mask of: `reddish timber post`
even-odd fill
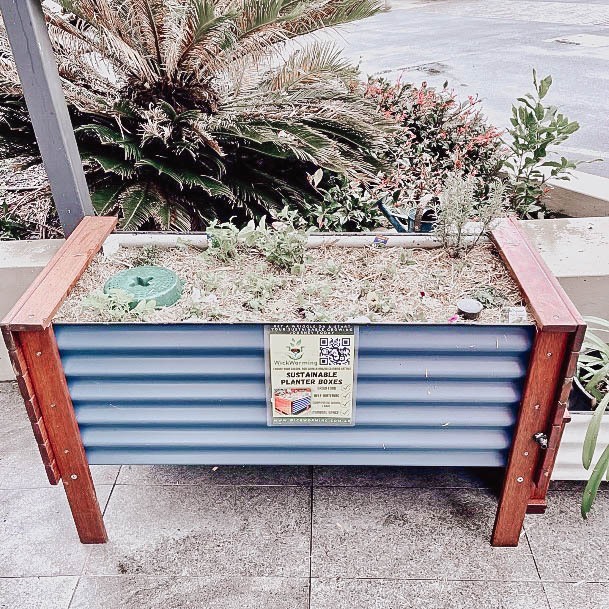
[[[107,536],[86,456],[68,389],[52,327],[42,330],[36,330],[17,333],[17,340],[23,354],[34,388],[50,442],[53,447],[56,460],[80,540],[84,543],[103,543],[107,541]]]
[[[567,417],[566,404],[585,328],[583,320],[539,255],[527,239],[515,218],[500,223],[491,234],[508,268],[519,285],[535,317],[537,328],[518,418],[514,433],[492,537],[493,546],[517,546],[526,512],[537,513],[545,511],[547,490],[558,447]],[[535,439],[535,434],[544,434],[548,442],[545,450]]]
[[[62,480],[80,540],[84,543],[105,543],[107,536],[66,380],[52,326],[52,318],[68,293],[87,267],[117,223],[116,218],[86,216],[80,223],[66,242],[32,284],[3,321],[3,332],[26,406],[50,482],[56,484]]]

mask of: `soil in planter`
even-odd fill
[[[192,322],[343,322],[347,321],[459,323],[465,321],[457,317],[456,303],[460,298],[473,297],[485,304],[477,323],[506,323],[506,308],[523,305],[520,293],[491,244],[481,244],[462,259],[453,259],[442,249],[421,250],[398,248],[350,248],[328,247],[308,250],[306,267],[302,275],[294,275],[271,264],[256,249],[243,249],[228,265],[209,252],[202,252],[189,247],[162,248],[122,248],[110,258],[99,253],[57,314],[55,321],[86,322],[132,321],[161,322],[187,321]],[[106,306],[100,296],[105,281],[119,270],[149,263],[173,269],[184,282],[183,297],[174,305],[165,309],[130,311],[126,308]]]

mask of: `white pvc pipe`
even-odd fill
[[[431,249],[441,247],[442,243],[436,236],[429,234],[408,234],[393,232],[384,233],[314,233],[308,238],[307,249],[314,249],[326,246],[345,248],[357,248],[374,246],[383,247],[400,247],[408,249]],[[164,248],[175,247],[181,243],[202,249],[208,248],[207,236],[203,234],[173,234],[151,233],[116,233],[109,236],[104,243],[103,249],[104,255],[109,256],[115,253],[121,247],[143,247],[152,246]],[[470,242],[476,237],[464,237],[464,243]]]

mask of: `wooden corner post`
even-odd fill
[[[107,541],[107,536],[84,448],[82,442],[53,330],[51,326],[47,329],[18,332],[17,338],[27,366],[49,438],[63,483],[80,540],[84,543],[103,543]]]
[[[96,217],[85,217],[2,322],[2,329],[20,387],[50,482],[56,484],[62,480],[80,540],[84,543],[105,543],[107,536],[63,368],[52,325],[53,317],[70,290],[85,270],[116,225],[116,218]]]
[[[518,419],[515,428],[492,537],[492,546],[517,546],[526,513],[539,513],[545,511],[548,486],[565,423],[568,419],[567,401],[585,329],[583,320],[538,253],[527,239],[517,220],[508,219],[501,222],[492,232],[492,237],[513,277],[517,282],[535,318],[537,329],[531,354]]]

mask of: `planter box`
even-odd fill
[[[62,479],[81,540],[86,543],[105,542],[106,534],[89,471],[89,464],[179,463],[184,464],[363,464],[372,465],[503,466],[506,472],[492,539],[494,545],[517,545],[526,511],[541,512],[565,419],[566,401],[585,326],[570,301],[513,220],[503,221],[492,236],[512,275],[519,284],[535,318],[535,325],[361,324],[359,331],[355,426],[351,427],[271,427],[267,425],[264,347],[264,324],[107,324],[51,323],[55,312],[114,227],[113,218],[86,218],[3,322],[3,331],[51,483]],[[540,432],[548,437],[548,448],[544,451],[532,436]]]

